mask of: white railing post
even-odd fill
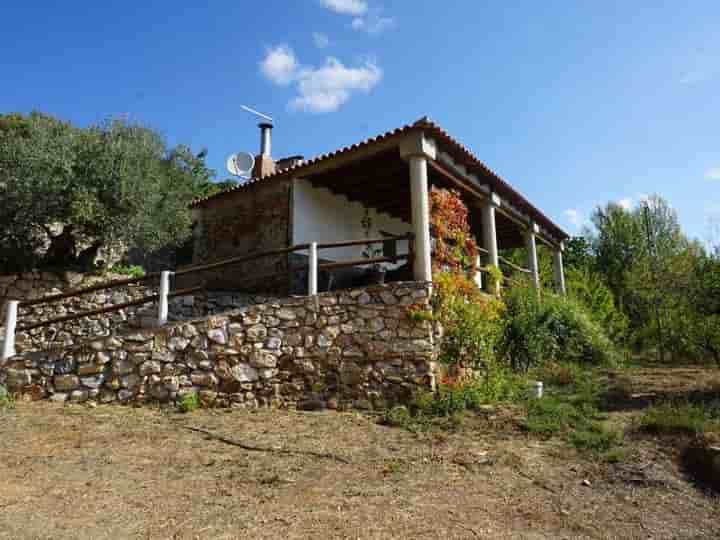
[[[158,308],[158,325],[163,326],[167,323],[168,317],[168,297],[170,286],[170,277],[173,273],[169,271],[161,271]]]
[[[3,342],[2,354],[0,360],[6,360],[15,355],[15,335],[17,320],[17,313],[19,301],[15,300],[10,300],[6,302],[5,325],[5,332]]]
[[[318,282],[317,275],[318,265],[317,246],[317,242],[312,242],[309,247],[308,264],[308,295],[313,296],[318,294]]]

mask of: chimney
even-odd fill
[[[267,176],[275,172],[275,164],[271,156],[271,131],[274,126],[270,123],[261,123],[257,126],[261,129],[261,138],[260,153],[256,158],[253,173],[253,177],[260,178]]]

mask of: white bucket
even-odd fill
[[[541,398],[543,395],[543,382],[539,381],[530,381],[530,385],[532,389],[532,393],[533,397],[537,398]]]

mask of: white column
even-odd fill
[[[482,265],[481,258],[479,254],[476,257],[475,265],[476,267],[474,280],[479,289],[482,289],[482,273],[479,269]]]
[[[539,290],[540,286],[537,252],[536,241],[536,235],[538,231],[538,226],[533,222],[526,233],[527,251],[528,262],[527,262],[533,284],[534,287]]]
[[[488,264],[495,267],[499,268],[499,258],[496,229],[495,210],[500,204],[500,200],[498,196],[493,193],[488,201],[485,202],[482,207],[482,232],[484,248],[488,251]],[[499,293],[499,284],[493,283],[493,279],[488,279],[488,286],[494,290],[491,292]]]
[[[168,296],[170,288],[170,277],[173,272],[167,271],[162,271],[160,278],[160,285],[158,307],[158,325],[163,326],[167,323],[168,317]]]
[[[317,242],[312,242],[309,247],[308,258],[308,295],[313,296],[318,294],[318,284],[317,273],[318,267],[317,246]]]
[[[426,155],[410,155],[409,157],[413,230],[414,234],[414,278],[418,281],[432,281],[429,204],[427,160]]]
[[[5,332],[3,342],[2,354],[0,360],[6,360],[15,355],[15,335],[17,320],[17,313],[19,301],[15,300],[10,300],[6,302],[5,325]]]
[[[557,292],[565,297],[566,294],[566,290],[564,274],[563,260],[562,256],[563,246],[562,242],[553,252],[554,271],[554,275]]]

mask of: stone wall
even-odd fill
[[[13,391],[60,401],[133,402],[178,400],[188,393],[196,393],[206,405],[249,407],[273,405],[305,408],[340,407],[371,408],[405,400],[416,390],[435,388],[435,336],[431,323],[413,320],[407,315],[410,307],[427,305],[429,289],[426,284],[411,282],[320,294],[316,297],[298,297],[240,308],[220,315],[127,334],[97,339],[62,350],[26,353],[7,360],[0,368],[0,382]]]
[[[134,328],[148,323],[149,310],[153,309],[153,303],[143,306],[133,306],[117,312],[103,314],[30,330],[26,332],[20,331],[16,333],[16,350],[19,352],[72,345],[89,337],[104,336]],[[0,321],[0,336],[4,336],[5,299],[29,300],[124,278],[128,276],[83,274],[72,272],[57,274],[46,272],[28,272],[20,275],[0,276],[0,301],[2,317]],[[123,303],[157,292],[157,283],[129,285],[35,306],[20,306],[18,314],[18,326],[44,321],[49,319]],[[177,300],[178,308],[182,307],[181,301]]]
[[[217,199],[212,199],[194,209],[195,226],[194,235],[193,264],[203,264],[244,254],[282,248],[291,245],[290,215],[291,191],[291,180],[273,180],[260,182],[243,187],[232,193]],[[190,286],[203,279],[210,289],[236,289],[241,280],[254,276],[261,276],[277,272],[288,272],[288,255],[272,257],[264,257],[250,263],[234,265],[185,278],[181,286]],[[241,282],[242,289],[251,292],[271,293],[283,296],[287,294],[289,285],[289,275],[272,280],[260,279],[255,282]]]

